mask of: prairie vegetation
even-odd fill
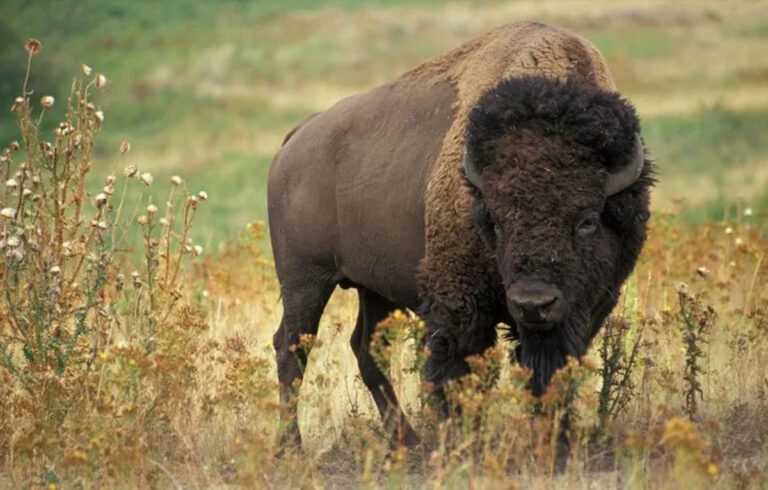
[[[102,6],[97,2],[61,2],[42,8],[11,1],[5,8],[9,44],[0,51],[4,75],[0,89],[10,111],[0,118],[0,280],[0,487],[308,487],[548,487],[757,488],[768,485],[768,141],[768,57],[768,3],[715,2],[634,4],[630,2],[401,3],[380,1],[295,2],[222,3],[213,9],[202,3]],[[305,116],[354,91],[379,83],[499,22],[534,17],[571,27],[591,38],[606,55],[622,92],[637,104],[660,173],[649,242],[617,308],[585,359],[562,370],[543,399],[534,401],[525,389],[528,373],[510,360],[507,342],[472,361],[473,373],[451,388],[450,402],[462,408],[462,417],[440,425],[425,403],[419,376],[421,323],[405,311],[380,324],[374,349],[377,361],[389,371],[409,416],[425,439],[423,449],[392,448],[382,433],[372,399],[360,381],[348,341],[357,310],[354,292],[336,291],[316,337],[301,340],[313,346],[299,400],[299,420],[306,448],[278,448],[279,414],[271,336],[280,318],[279,296],[263,227],[266,169],[284,134]],[[566,409],[570,416],[571,458],[565,474],[553,473],[557,427]],[[26,44],[27,37],[41,37],[44,45]]]

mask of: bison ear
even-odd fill
[[[462,163],[465,175],[468,181],[474,186],[481,191],[483,190],[482,181],[481,177],[477,168],[475,164],[470,156],[468,151],[465,146],[463,153]]]
[[[635,137],[634,148],[630,159],[622,169],[608,176],[605,186],[605,192],[607,197],[617,194],[631,185],[639,178],[643,170],[645,158],[643,144],[639,133],[635,133]]]

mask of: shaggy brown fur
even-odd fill
[[[521,339],[520,362],[534,369],[533,393],[541,395],[553,371],[564,364],[567,356],[580,357],[617,299],[619,289],[636,260],[645,238],[651,165],[645,161],[640,178],[622,192],[605,200],[603,189],[606,174],[618,172],[635,156],[639,123],[633,107],[616,94],[572,80],[562,82],[542,77],[525,77],[506,80],[484,94],[470,114],[465,149],[479,187],[466,180],[474,208],[471,222],[464,216],[467,243],[474,243],[472,263],[464,273],[477,272],[478,264],[489,269],[479,274],[473,288],[462,291],[464,300],[472,303],[466,319],[426,288],[421,295],[428,303],[423,313],[434,327],[429,338],[434,353],[428,361],[426,377],[438,383],[462,373],[467,367],[458,359],[486,348],[495,341],[492,325],[505,307],[504,292],[515,288],[515,284],[532,280],[558,287],[563,295],[566,318],[551,331],[537,334],[517,324],[512,337]],[[578,234],[578,225],[591,215],[589,235]]]
[[[429,72],[449,77],[457,88],[458,96],[454,121],[443,141],[442,150],[430,178],[425,198],[426,208],[426,254],[420,265],[418,277],[420,286],[432,296],[434,300],[445,305],[456,314],[464,314],[466,318],[456,318],[461,323],[471,322],[476,306],[470,302],[474,299],[465,292],[487,282],[488,275],[495,269],[493,263],[477,264],[478,239],[468,230],[464,219],[471,207],[471,198],[462,181],[460,172],[468,114],[482,95],[502,80],[530,75],[549,77],[560,80],[574,80],[614,92],[615,86],[603,57],[590,42],[570,31],[539,23],[521,22],[500,27],[418,68],[411,73]]]

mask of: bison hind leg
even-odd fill
[[[283,316],[279,327],[273,337],[273,345],[276,352],[278,377],[280,389],[280,401],[287,406],[289,415],[286,426],[281,432],[280,440],[281,452],[291,445],[300,446],[301,442],[296,408],[298,391],[302,381],[311,343],[303,343],[301,339],[302,335],[316,335],[322,313],[336,285],[334,275],[321,271],[311,271],[308,267],[299,274],[293,275],[283,274],[281,278],[281,291],[283,307]]]
[[[382,420],[385,430],[392,434],[392,442],[403,443],[411,448],[419,443],[419,438],[408,422],[400,407],[392,385],[386,376],[375,362],[370,352],[371,339],[377,324],[398,307],[372,291],[358,287],[359,311],[356,325],[350,340],[350,344],[356,356],[362,380],[372,395]]]

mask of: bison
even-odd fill
[[[589,41],[567,30],[540,23],[524,22],[496,28],[374,89],[341,100],[326,111],[311,116],[288,134],[269,171],[268,210],[272,247],[285,312],[274,338],[281,398],[288,403],[301,379],[307,352],[293,348],[302,334],[316,334],[321,313],[335,287],[356,288],[359,296],[359,313],[351,340],[364,384],[369,388],[384,422],[410,444],[418,440],[399,407],[391,384],[374,362],[368,348],[375,325],[397,308],[408,308],[421,317],[427,326],[428,357],[424,375],[439,394],[444,383],[468,373],[467,356],[480,353],[497,342],[497,323],[508,324],[512,336],[519,340],[516,359],[533,370],[532,393],[541,396],[553,374],[570,356],[581,357],[617,301],[621,285],[633,269],[646,237],[653,164],[645,157],[638,118],[631,104],[619,96],[603,57]],[[296,418],[288,433],[299,438]]]

